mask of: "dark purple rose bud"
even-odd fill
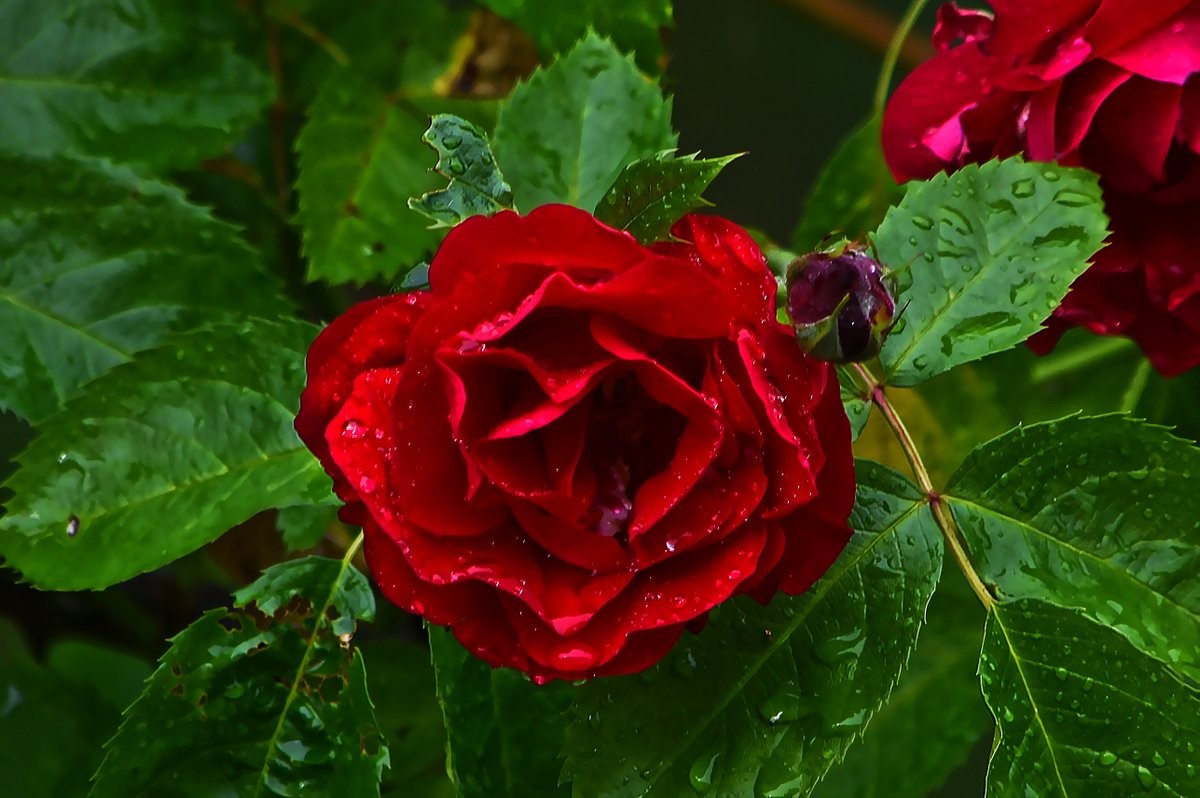
[[[797,258],[789,265],[787,273],[787,309],[801,347],[818,359],[838,363],[865,361],[877,355],[892,324],[895,303],[885,283],[885,271],[882,265],[859,250],[847,247],[839,251],[811,253]]]

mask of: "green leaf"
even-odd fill
[[[942,566],[940,537],[917,489],[899,474],[867,461],[859,461],[858,501],[850,521],[856,532],[835,566],[804,595],[778,596],[766,608],[745,597],[717,606],[700,636],[686,636],[660,664],[640,675],[593,681],[580,689],[567,733],[565,777],[573,780],[575,796],[681,796],[696,792],[718,796],[780,796],[806,793],[843,754],[887,698],[907,661]]]
[[[662,152],[651,158],[635,161],[624,168],[596,208],[596,217],[612,226],[630,232],[640,241],[648,243],[666,238],[672,225],[683,215],[710,204],[703,199],[702,193],[723,168],[739,156],[735,155],[712,159],[695,160],[695,154],[677,158],[670,152]]]
[[[367,691],[362,657],[348,645],[358,622],[374,618],[374,599],[368,580],[345,560],[311,557],[271,566],[256,582],[235,594],[235,610],[210,610],[175,637],[141,696],[128,710],[95,778],[91,797],[152,795],[164,798],[229,795],[377,796],[380,775],[388,757]]]
[[[949,176],[941,174],[923,183],[911,183],[903,201],[887,214],[873,241],[881,261],[897,272],[897,306],[903,312],[879,355],[888,384],[911,386],[958,365],[1012,347],[1036,332],[1065,295],[1072,281],[1084,271],[1106,236],[1106,223],[1096,175],[1087,171],[1013,159],[967,166]]]
[[[242,241],[235,228],[212,218],[204,209],[189,204],[177,188],[139,176],[130,169],[95,160],[0,156],[0,171],[6,176],[0,187],[0,386],[0,405],[36,422],[48,415],[85,383],[137,353],[161,342],[167,332],[192,328],[206,320],[245,315],[271,316],[290,312],[275,280],[261,272],[256,254]]]
[[[792,238],[792,247],[802,253],[816,249],[824,238],[834,233],[855,240],[876,229],[891,206],[899,202],[905,193],[895,182],[882,155],[880,118],[872,117],[843,141],[819,175],[806,201],[804,214]]]
[[[105,587],[173,561],[262,510],[282,505],[320,502],[330,490],[328,478],[294,432],[293,422],[304,378],[303,357],[316,329],[307,323],[253,321],[185,334],[94,381],[87,392],[47,421],[19,460],[21,468],[6,485],[15,495],[8,503],[0,539],[0,554],[29,581],[45,589],[73,590]]]
[[[953,476],[946,491],[949,506],[969,546],[974,567],[1002,599],[1034,598],[1081,610],[1096,621],[1114,627],[1140,649],[1200,683],[1200,505],[1195,479],[1200,475],[1200,450],[1163,429],[1115,415],[1095,418],[1073,418],[1018,428],[975,450]]]
[[[1136,651],[1117,632],[1091,622],[1079,613],[1034,600],[994,605],[986,626],[980,669],[984,698],[999,724],[988,774],[988,798],[1040,796],[1067,798],[1127,798],[1132,795],[1200,796],[1200,774],[1196,750],[1200,745],[1200,695],[1161,664]]]
[[[130,654],[79,640],[59,639],[48,650],[46,660],[48,667],[72,683],[92,688],[112,707],[124,709],[140,694],[144,682],[151,672],[150,666],[141,659]]]
[[[565,709],[572,694],[569,686],[557,681],[540,687],[515,670],[492,667],[466,651],[445,628],[429,627],[429,640],[448,741],[447,768],[461,798],[518,798],[563,796],[567,790],[558,786]]]
[[[288,551],[301,551],[314,547],[324,539],[325,534],[336,519],[337,507],[332,505],[295,505],[279,509],[275,523],[281,534]]]
[[[429,649],[423,645],[391,639],[372,639],[361,644],[363,655],[372,665],[368,673],[368,683],[378,723],[383,732],[389,752],[390,766],[384,777],[381,789],[382,795],[397,798],[453,798],[454,790],[446,772],[446,735],[437,696]]]
[[[852,440],[857,440],[869,419],[872,404],[870,399],[862,397],[862,392],[851,372],[840,366],[837,371],[842,402],[851,426]]]
[[[610,41],[590,33],[574,49],[518,86],[501,109],[492,144],[501,169],[512,187],[517,207],[526,212],[540,205],[563,202],[592,212],[626,165],[676,146],[677,137],[670,126],[671,106],[654,83],[647,80],[627,57],[622,56]]]
[[[460,797],[492,796],[563,795],[566,791],[557,787],[560,764],[558,757],[565,723],[563,713],[570,699],[570,689],[562,682],[537,687],[516,670],[493,668],[464,650],[447,630],[429,626],[430,645],[448,740],[448,769]]]
[[[663,67],[659,61],[663,48],[660,30],[672,24],[672,0],[578,0],[568,3],[557,0],[482,0],[495,13],[516,23],[532,36],[544,56],[564,52],[592,29],[612,38],[621,50],[634,52],[641,67],[649,72],[657,72]]]
[[[947,776],[964,762],[972,748],[990,726],[990,717],[980,697],[976,666],[981,644],[983,613],[961,575],[955,569],[943,574],[927,613],[927,619],[907,669],[887,702],[874,716],[862,742],[851,748],[842,764],[833,768],[812,794],[818,798],[924,798],[944,782]]]
[[[35,661],[12,623],[0,617],[0,784],[3,795],[24,798],[59,798],[86,795],[89,777],[101,760],[101,744],[118,728],[122,706],[111,703],[112,691],[97,689],[99,680],[90,680],[80,669],[43,666]],[[111,660],[102,657],[99,668],[109,673],[122,672],[110,670]]]
[[[11,0],[0,6],[0,108],[0,152],[37,155],[84,153],[160,167],[191,166],[206,156],[218,153],[238,139],[242,131],[257,120],[273,94],[269,80],[259,67],[235,54],[227,41],[196,34],[184,16],[155,0]]]
[[[473,215],[487,215],[512,207],[512,191],[497,167],[485,132],[471,122],[450,114],[433,115],[429,128],[421,138],[439,154],[436,170],[450,181],[449,186],[408,200],[409,207],[434,221],[433,227],[450,227]]]
[[[428,120],[408,103],[399,102],[352,73],[338,70],[328,76],[309,110],[309,119],[298,136],[299,172],[297,183],[299,198],[298,219],[303,228],[304,253],[308,259],[308,280],[363,283],[374,278],[394,279],[405,272],[435,247],[441,235],[426,228],[425,219],[407,207],[408,198],[437,188],[437,178],[427,168],[427,151],[419,142]]]

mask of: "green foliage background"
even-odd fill
[[[871,98],[882,47],[830,29],[813,4],[774,0],[678,2],[673,18],[666,0],[486,0],[482,4],[528,31],[517,43],[469,3],[426,0],[200,0],[0,0],[0,501],[0,793],[22,796],[237,795],[858,796],[1064,795],[1199,794],[1200,550],[1198,375],[1161,380],[1126,342],[1070,335],[1053,357],[1039,360],[1019,345],[1047,316],[1105,235],[1094,176],[1010,160],[901,190],[880,162]],[[449,226],[470,214],[570,201],[647,241],[661,238],[680,213],[709,204],[760,233],[776,265],[837,229],[872,239],[909,301],[877,367],[929,466],[915,485],[858,372],[840,373],[857,440],[859,490],[848,551],[809,593],[772,602],[730,601],[657,666],[637,676],[543,687],[469,657],[448,634],[375,602],[348,529],[336,521],[328,480],[292,431],[306,349],[319,325],[364,296],[422,285],[422,264]],[[944,546],[931,506],[954,518],[990,597],[981,608]],[[961,197],[975,191],[1013,206],[1008,217]],[[860,3],[895,21],[903,2]],[[1026,273],[1024,257],[1037,243],[1041,266]]]

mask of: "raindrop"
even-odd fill
[[[919,229],[927,231],[932,230],[934,224],[933,220],[928,217],[918,215],[913,217],[912,222]]]
[[[71,515],[68,520],[66,526],[66,533],[69,537],[73,537],[78,533],[80,526],[80,521],[78,517],[74,515]]]
[[[462,140],[460,136],[454,135],[448,135],[443,138],[442,141],[443,146],[448,150],[456,149],[461,144]]]
[[[1139,782],[1144,788],[1148,789],[1154,786],[1156,782],[1156,780],[1154,776],[1146,767],[1139,765],[1136,771],[1137,777]]]
[[[1058,667],[1055,671],[1056,676],[1060,681],[1064,681],[1068,678],[1068,673],[1067,669],[1062,667]]]
[[[721,753],[718,751],[709,755],[702,755],[692,765],[689,771],[689,780],[693,788],[699,793],[706,793],[712,786],[715,767]]]
[[[1111,766],[1116,763],[1118,757],[1112,752],[1105,751],[1101,753],[1098,759],[1099,763],[1104,766]]]
[[[1028,198],[1033,196],[1036,192],[1036,186],[1033,178],[1022,178],[1014,183],[1012,187],[1012,193],[1015,198]]]
[[[601,725],[601,721],[599,713],[589,713],[587,717],[587,724],[592,731],[599,731]]]
[[[1165,766],[1165,759],[1160,753],[1156,752],[1152,756],[1152,761],[1155,766],[1160,767]]]

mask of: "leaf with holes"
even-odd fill
[[[792,238],[792,246],[803,253],[816,249],[826,237],[834,235],[856,240],[875,230],[891,206],[899,202],[905,193],[895,182],[883,158],[879,117],[872,117],[843,141],[819,175],[806,201],[804,214]]]
[[[174,561],[260,511],[277,506],[321,502],[330,492],[330,481],[292,429],[304,375],[304,355],[316,329],[306,323],[254,321],[220,326],[181,336],[94,381],[87,392],[39,427],[39,434],[19,459],[20,468],[5,486],[13,492],[0,534],[0,555],[27,580],[44,589],[74,590],[102,588]]]
[[[651,158],[635,161],[624,168],[596,209],[596,216],[609,225],[630,232],[640,241],[648,243],[666,238],[672,225],[683,215],[710,204],[702,198],[702,193],[723,168],[739,156],[733,155],[720,158],[696,160],[695,155],[676,157],[670,152],[662,152]]]
[[[948,504],[968,544],[974,566],[1002,598],[1034,598],[1077,609],[1124,634],[1137,647],[1200,684],[1200,500],[1195,481],[1200,472],[1200,449],[1163,429],[1118,415],[1092,418],[1072,418],[1018,428],[975,450],[952,477],[946,491]]]
[[[685,637],[661,663],[640,675],[594,681],[580,688],[567,732],[565,777],[573,781],[575,796],[680,796],[695,791],[723,796],[788,795],[807,792],[844,753],[888,697],[907,662],[942,565],[940,536],[918,490],[899,474],[867,461],[858,461],[858,498],[851,520],[855,535],[833,568],[804,595],[776,597],[766,608],[745,597],[718,606],[700,636]]]
[[[1012,159],[965,167],[950,175],[941,174],[923,183],[911,183],[902,202],[888,213],[873,240],[880,260],[897,274],[897,307],[904,309],[880,354],[885,380],[892,385],[912,386],[956,366],[1014,346],[1038,331],[1103,242],[1108,231],[1097,176],[1089,171]]]
[[[88,381],[161,341],[167,332],[189,329],[205,321],[248,315],[273,316],[290,312],[290,304],[281,298],[279,285],[261,271],[256,254],[242,241],[236,229],[186,201],[181,190],[103,161],[60,158],[0,157],[0,171],[6,176],[0,187],[0,386],[0,409],[8,408],[35,422],[49,415]]]
[[[1077,612],[1034,600],[994,605],[987,622],[979,670],[985,699],[998,724],[988,775],[988,798],[1017,798],[1032,795],[1065,798],[1125,798],[1139,794],[1186,797],[1200,795],[1200,773],[1196,751],[1200,746],[1200,694],[1160,663],[1135,650],[1118,632],[1092,622]]]
[[[486,133],[471,122],[450,114],[439,114],[432,117],[430,127],[421,138],[438,153],[436,170],[450,181],[449,186],[408,200],[409,207],[435,222],[434,227],[451,227],[473,215],[487,215],[512,207],[512,192],[496,165]]]
[[[270,102],[273,89],[262,69],[234,53],[228,41],[196,34],[187,17],[158,0],[11,0],[0,7],[0,108],[0,153],[41,155],[79,152],[160,167],[190,166],[232,144]]]
[[[670,125],[671,106],[655,83],[650,82],[610,42],[591,33],[551,65],[534,73],[527,81],[519,85],[501,109],[492,144],[502,172],[512,187],[517,208],[524,212],[548,203],[566,203],[592,212],[625,167],[632,162],[675,147],[677,138]]]
[[[566,789],[558,787],[565,709],[571,698],[571,688],[561,681],[537,687],[524,674],[505,668],[494,668],[463,649],[448,630],[432,626],[428,628],[439,698],[445,719],[449,774],[461,798],[523,798],[534,795],[547,798],[566,794]]]
[[[254,583],[235,594],[234,610],[210,610],[176,637],[140,697],[127,709],[121,728],[106,747],[108,752],[95,777],[91,798],[152,795],[164,798],[205,795],[377,796],[388,754],[368,696],[363,659],[349,644],[358,622],[372,620],[376,606],[368,580],[346,561],[309,557],[272,566]]]

